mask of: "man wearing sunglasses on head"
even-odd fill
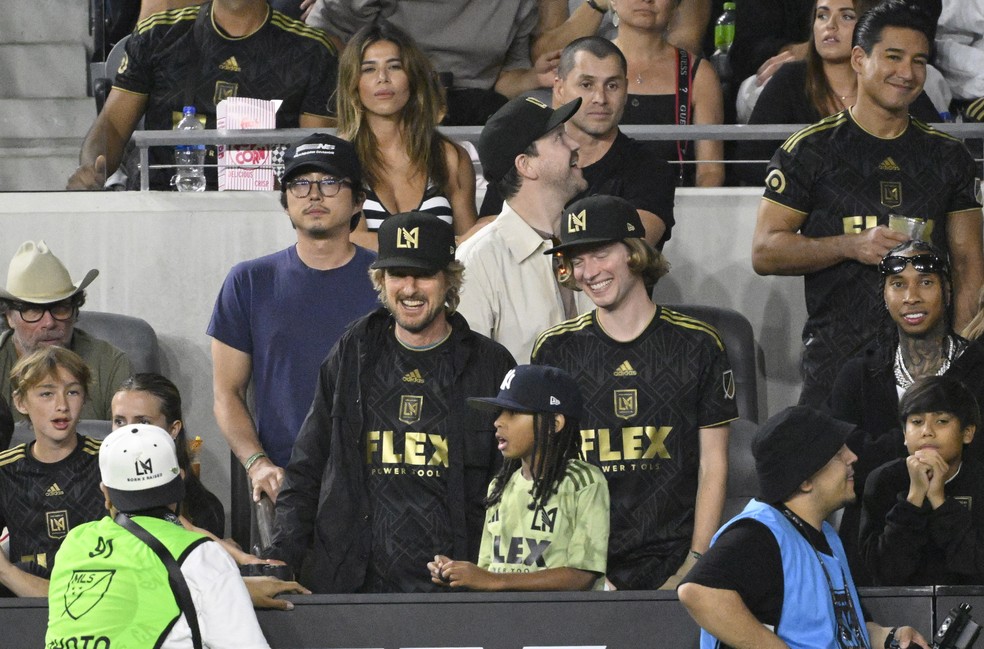
[[[80,414],[82,419],[110,419],[111,399],[120,383],[132,373],[130,362],[123,352],[105,341],[93,337],[75,327],[80,308],[85,304],[85,288],[98,276],[98,270],[92,268],[81,281],[73,281],[65,267],[43,241],[24,241],[10,262],[5,288],[0,290],[0,311],[7,329],[0,334],[0,396],[8,406],[12,403],[9,372],[18,359],[48,345],[66,347],[82,357],[93,372],[93,384],[87,388],[87,399]],[[0,424],[0,447],[6,448],[10,440]]]
[[[219,293],[207,332],[212,338],[214,410],[218,425],[252,481],[254,499],[265,493],[275,501],[292,447],[309,407],[322,361],[349,323],[376,307],[376,295],[367,272],[377,255],[349,242],[349,234],[359,219],[364,199],[361,165],[352,144],[330,135],[314,134],[289,147],[284,155],[285,170],[281,182],[281,202],[296,233],[297,243],[279,252],[237,264],[229,273]],[[252,379],[254,390],[252,413],[247,403],[247,389]]]
[[[878,466],[907,455],[898,409],[901,397],[914,382],[926,377],[945,374],[962,382],[978,400],[984,398],[984,345],[979,341],[968,341],[954,333],[952,315],[953,296],[950,267],[941,251],[929,243],[914,240],[893,248],[879,263],[884,309],[894,325],[895,333],[870,344],[862,354],[848,361],[838,373],[831,392],[830,409],[833,416],[858,426],[846,442],[858,458],[854,473],[854,484],[858,501],[845,507],[839,528],[856,580],[863,585],[871,583],[857,551],[860,520],[860,502],[868,475]],[[964,453],[976,461],[984,461],[984,438],[975,438]]]
[[[936,244],[952,263],[955,327],[962,328],[976,312],[978,292],[984,277],[981,204],[975,191],[977,168],[963,143],[909,116],[909,106],[923,89],[935,22],[905,0],[886,0],[860,18],[854,31],[851,63],[857,78],[857,98],[851,107],[792,135],[775,154],[770,164],[753,240],[752,260],[755,271],[764,275],[803,275],[808,316],[803,331],[803,389],[799,402],[820,407],[825,402],[838,369],[879,334],[892,328],[881,304],[881,286],[876,265],[891,248],[910,239],[911,232],[891,230],[889,214],[911,216],[925,228],[922,237]]]

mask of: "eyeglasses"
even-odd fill
[[[19,312],[21,318],[24,322],[33,323],[40,321],[44,316],[45,312],[49,312],[54,320],[61,321],[67,321],[77,314],[77,308],[72,302],[60,302],[55,304],[44,306],[31,304],[21,303],[13,305],[13,309]]]
[[[946,263],[936,255],[930,253],[918,254],[920,255],[910,256],[893,255],[883,258],[879,265],[879,270],[883,276],[894,275],[902,273],[907,265],[911,263],[912,267],[919,273],[947,274],[947,270]]]
[[[293,196],[297,198],[305,198],[309,196],[312,185],[317,185],[322,196],[328,198],[336,196],[339,192],[342,186],[351,186],[350,181],[330,177],[326,177],[319,180],[299,179],[288,181],[287,186]]]

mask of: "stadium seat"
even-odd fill
[[[757,362],[758,350],[750,323],[743,315],[732,309],[700,305],[682,305],[664,305],[668,308],[693,317],[713,326],[719,333],[726,347],[735,380],[736,397],[740,418],[758,423]]]
[[[699,305],[665,305],[671,309],[689,315],[713,326],[719,333],[726,347],[734,376],[737,403],[740,417],[731,424],[729,444],[729,467],[726,497],[722,518],[722,524],[741,511],[750,499],[755,497],[758,487],[751,444],[758,427],[757,360],[758,350],[750,323],[743,315],[731,309]]]
[[[145,320],[131,316],[110,313],[82,310],[79,315],[76,326],[92,336],[107,341],[124,352],[129,359],[134,373],[147,372],[160,372],[160,352],[156,332]]]
[[[90,65],[91,91],[96,103],[97,113],[101,111],[112,85],[120,65],[125,55],[125,46],[130,37],[128,34],[113,46],[105,61],[92,63]]]
[[[107,420],[92,420],[84,419],[79,421],[77,428],[78,433],[99,440],[104,439],[111,431],[110,422]],[[29,421],[27,419],[15,422],[14,430],[9,447],[12,448],[23,443],[34,441],[35,437]]]
[[[754,459],[751,449],[751,444],[759,425],[746,419],[740,419],[731,423],[729,443],[729,458],[728,479],[726,491],[726,497],[721,520],[722,524],[740,512],[750,500],[756,496],[758,488]]]

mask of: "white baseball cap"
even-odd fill
[[[100,448],[99,461],[101,480],[108,490],[112,501],[118,510],[125,512],[137,511],[181,502],[184,496],[184,484],[181,478],[174,441],[168,433],[157,426],[138,424],[119,428],[106,437]]]

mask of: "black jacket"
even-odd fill
[[[898,418],[898,397],[893,370],[894,346],[873,343],[860,355],[848,361],[840,371],[834,383],[829,402],[830,412],[834,417],[859,426],[847,439],[847,446],[859,457],[854,467],[854,480],[857,500],[845,507],[838,531],[851,564],[852,573],[857,585],[870,585],[871,579],[860,557],[859,544],[861,503],[868,475],[881,465],[907,455],[902,428]],[[961,380],[980,402],[984,403],[984,344],[978,341],[971,341],[961,356],[954,361],[946,375]],[[979,463],[984,463],[984,435],[977,437],[965,450],[965,457],[972,457]]]
[[[322,593],[354,592],[364,585],[371,541],[365,459],[364,398],[368,390],[368,377],[377,362],[388,362],[379,356],[386,336],[393,336],[394,320],[385,309],[379,309],[352,324],[322,364],[313,404],[296,440],[280,494],[277,499],[274,538],[268,556],[288,561],[311,591]],[[448,438],[449,468],[449,501],[453,527],[455,558],[477,559],[485,511],[483,501],[500,459],[494,440],[494,413],[476,410],[466,405],[466,396],[496,396],[501,379],[515,363],[506,348],[470,330],[463,316],[451,315],[452,335],[447,343],[454,346],[455,379],[452,417],[461,423],[453,428],[461,433]]]
[[[981,584],[984,579],[984,518],[975,506],[984,501],[984,476],[981,465],[965,456],[959,473],[945,485],[945,503],[935,510],[926,502],[919,509],[906,500],[910,480],[905,459],[897,459],[878,468],[871,474],[865,488],[861,526],[861,546],[865,561],[877,585],[896,586]]]

